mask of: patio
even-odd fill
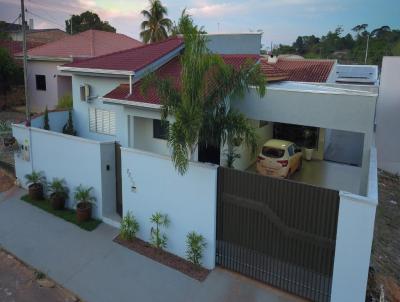
[[[57,282],[74,292],[87,302],[124,301],[187,301],[261,301],[275,302],[304,301],[273,288],[238,275],[218,268],[212,271],[206,280],[201,283],[178,272],[120,246],[112,241],[118,230],[102,223],[94,232],[86,232],[73,225],[46,213],[18,199],[27,192],[19,188],[0,196],[0,245],[27,263],[42,271]]]

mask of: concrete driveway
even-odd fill
[[[27,191],[18,189],[0,196],[0,245],[30,265],[45,273],[54,280],[75,293],[87,302],[107,302],[111,301],[126,302],[139,301],[143,302],[172,301],[177,302],[182,301],[260,301],[277,302],[304,301],[275,289],[222,269],[214,269],[204,282],[199,282],[184,275],[172,269],[133,252],[111,241],[119,231],[102,223],[94,232],[86,232],[73,225],[19,200],[20,196]]]

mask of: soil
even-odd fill
[[[204,281],[210,272],[211,271],[199,266],[194,264],[186,260],[166,251],[157,249],[146,242],[135,237],[132,241],[125,240],[118,236],[113,241],[125,247],[142,255],[152,259],[160,263],[170,267],[190,277],[199,281]]]
[[[34,302],[38,301],[43,302],[76,302],[80,301],[78,297],[49,279],[43,273],[39,272],[28,266],[4,250],[0,248],[0,301],[5,302],[12,302],[16,301],[21,302]]]
[[[384,295],[386,301],[395,302],[400,302],[400,177],[383,171],[379,171],[379,203],[377,208],[375,224],[374,237],[371,260],[371,266],[369,280],[369,293],[371,293],[370,301],[379,301],[379,297],[382,287]]]
[[[12,174],[3,169],[0,168],[0,192],[4,192],[9,190],[10,189],[14,186],[15,179]]]

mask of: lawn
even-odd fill
[[[50,200],[34,201],[27,195],[23,195],[20,199],[32,205],[52,214],[65,220],[72,223],[85,230],[90,231],[94,230],[101,222],[100,220],[94,219],[81,223],[78,223],[76,217],[76,213],[73,209],[55,210],[53,209],[49,201]]]

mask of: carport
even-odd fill
[[[318,149],[318,157],[309,162],[305,162],[302,171],[293,175],[293,180],[333,189],[346,191],[357,194],[365,195],[367,187],[370,149],[374,142],[374,122],[377,94],[357,87],[339,84],[334,87],[317,84],[285,82],[268,85],[266,95],[260,99],[254,89],[247,94],[243,100],[233,100],[232,106],[242,112],[250,119],[256,121],[268,121],[271,128],[274,123],[284,123],[296,125],[315,127],[319,128]],[[359,142],[361,136],[363,139],[360,147],[340,143],[343,141],[352,142],[352,137]],[[359,168],[356,161],[346,162],[356,156],[352,156],[361,151]],[[252,165],[255,159],[250,160],[247,154],[247,150],[240,150],[245,156],[248,161],[247,167]]]

